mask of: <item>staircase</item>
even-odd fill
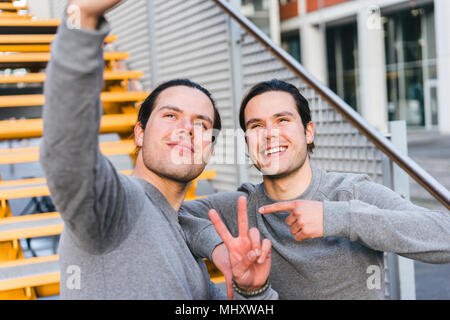
[[[43,85],[46,77],[45,69],[50,57],[50,47],[60,20],[40,20],[27,13],[27,7],[15,7],[12,0],[0,0],[0,142],[40,138],[42,134],[42,124],[41,113],[44,102]],[[11,201],[18,199],[37,199],[41,197],[49,197],[50,193],[43,177],[31,177],[24,171],[20,175],[29,178],[16,180],[12,179],[0,180],[0,299],[35,299],[41,297],[58,295],[60,278],[57,254],[46,256],[25,257],[21,243],[21,239],[56,236],[62,232],[63,222],[58,212],[40,212],[24,215],[18,215],[11,209]],[[104,75],[105,83],[101,98],[105,112],[101,120],[100,134],[118,134],[118,141],[100,141],[100,148],[105,156],[129,156],[134,161],[135,142],[129,139],[137,119],[137,109],[148,93],[134,90],[136,81],[143,76],[143,72],[125,70],[123,61],[130,56],[125,52],[117,52],[111,49],[118,37],[111,35],[105,39],[105,70]],[[0,148],[0,165],[15,165],[39,162],[39,147],[34,146],[18,148]],[[220,282],[224,279],[213,266],[207,262],[211,274],[216,282]],[[215,171],[207,171],[197,179],[211,179],[215,177]],[[187,199],[195,199],[196,180],[189,190]],[[129,174],[132,170],[126,170],[123,174]]]

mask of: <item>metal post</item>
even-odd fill
[[[151,86],[154,87],[158,84],[158,68],[157,59],[156,40],[156,36],[155,25],[153,0],[148,0],[147,3],[148,18],[149,28],[149,40],[151,60]]]
[[[398,273],[399,298],[403,300],[415,300],[416,298],[414,263],[415,261],[396,255],[395,256]],[[393,121],[389,123],[389,128],[391,135],[391,141],[402,153],[406,154],[408,153],[407,146],[406,121]],[[410,195],[409,176],[399,167],[395,164],[392,165],[392,189],[409,201]]]
[[[230,67],[232,86],[233,119],[235,131],[239,130],[239,106],[244,94],[242,66],[242,39],[241,35],[242,31],[238,23],[231,18],[228,18],[229,23],[231,64]],[[246,151],[245,143],[241,137],[236,137],[235,150],[235,158],[237,162],[238,175],[237,180],[238,185],[249,181],[248,170],[245,161],[238,161],[241,159],[246,159],[240,155],[244,155]],[[240,10],[241,6],[241,0],[230,0],[230,5],[237,10]]]

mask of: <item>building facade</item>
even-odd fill
[[[450,133],[450,57],[448,34],[450,30],[450,0],[279,0],[279,12],[282,47],[298,60],[317,78],[328,86],[379,130],[386,133],[388,120],[405,120],[410,129],[436,130],[442,133]]]

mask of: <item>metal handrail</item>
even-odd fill
[[[373,143],[385,154],[434,197],[450,210],[450,192],[433,177],[409,157],[401,152],[385,137],[376,129],[372,126],[344,101],[330,89],[320,82],[302,66],[299,62],[277,45],[264,33],[242,14],[234,9],[224,0],[213,0],[219,7],[239,24],[269,51],[276,57],[298,77],[300,78],[311,87],[339,113]]]

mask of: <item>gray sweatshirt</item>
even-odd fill
[[[100,153],[98,146],[98,135],[102,107],[99,95],[102,89],[104,65],[102,45],[109,31],[108,23],[102,18],[97,30],[69,29],[64,20],[59,28],[51,49],[51,60],[47,68],[47,79],[45,83],[44,134],[41,146],[41,164],[46,175],[53,200],[64,221],[64,227],[59,246],[61,277],[60,285],[61,299],[225,299],[224,294],[211,283],[204,261],[199,257],[194,257],[186,243],[186,234],[197,234],[204,228],[211,225],[210,221],[176,213],[156,187],[142,179],[123,175],[117,172],[109,160]],[[262,299],[277,298],[276,293],[271,289],[258,297]],[[210,258],[212,249],[222,241],[218,238],[206,256]],[[184,231],[180,225],[180,220],[186,226]]]
[[[269,197],[265,191],[264,184],[254,185],[247,183],[242,185],[237,192],[219,193],[200,200],[184,202],[182,210],[201,217],[206,217],[210,208],[216,209],[233,235],[237,235],[237,200],[239,196],[246,196],[248,200],[249,227],[257,227],[261,233],[261,238],[269,238],[272,242],[272,267],[270,275],[272,286],[278,293],[280,299],[385,299],[383,252],[393,252],[405,257],[430,263],[450,263],[450,214],[428,210],[414,205],[386,187],[372,182],[367,175],[362,175],[328,172],[313,166],[313,174],[310,186],[299,198],[324,202],[324,237],[297,242],[285,222],[289,212],[272,213],[263,215],[257,212],[260,207],[277,202]],[[208,240],[215,237],[213,228],[207,227],[190,240],[195,254],[201,256],[211,250]]]

